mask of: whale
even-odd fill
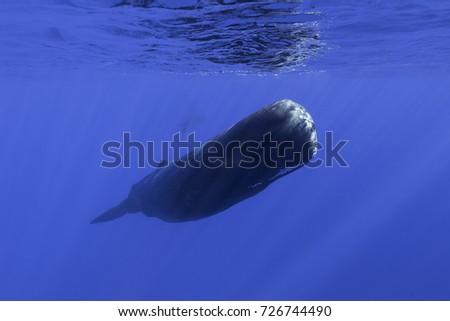
[[[162,163],[145,177],[132,186],[127,197],[117,205],[92,220],[91,224],[114,220],[128,213],[142,213],[149,217],[154,217],[167,222],[183,222],[199,220],[222,212],[236,204],[261,192],[277,180],[305,166],[315,155],[318,149],[316,128],[312,117],[305,107],[289,99],[282,99],[261,108],[233,125],[226,130],[175,160]]]

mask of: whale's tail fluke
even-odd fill
[[[98,216],[93,220],[92,220],[90,224],[92,224],[104,222],[113,220],[123,216],[129,212],[129,203],[128,199],[126,199],[118,205],[108,210],[102,214]]]

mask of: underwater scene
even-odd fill
[[[283,1],[253,0],[19,0],[0,3],[0,300],[450,300],[450,2],[442,0]],[[207,154],[206,143],[261,142],[269,131],[274,144],[293,140],[293,151],[275,155],[261,144],[240,152],[226,147],[224,163],[183,167],[179,164]],[[274,155],[276,161],[296,155],[292,164],[270,166],[266,161]],[[174,141],[182,148],[173,151]]]

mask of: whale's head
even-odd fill
[[[271,104],[272,113],[276,113],[279,118],[283,120],[282,126],[287,134],[286,136],[295,143],[296,149],[301,148],[302,151],[303,163],[309,162],[316,154],[318,150],[318,145],[316,128],[312,117],[305,107],[289,99],[284,99]]]

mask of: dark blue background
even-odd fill
[[[290,300],[321,299],[450,299],[449,173],[448,168],[450,82],[447,78],[418,77],[351,78],[324,74],[273,78],[228,76],[204,77],[159,76],[136,79],[90,79],[86,77],[8,82],[2,81],[1,138],[1,178],[0,256],[0,299],[159,299],[163,300],[182,299],[279,299]],[[102,143],[109,139],[120,139],[123,130],[131,131],[137,140],[167,139],[187,121],[201,139],[210,137],[267,103],[286,96],[307,106],[316,121],[320,140],[331,129],[337,139],[351,140],[341,152],[351,167],[302,169],[275,183],[262,193],[216,216],[198,222],[170,224],[138,214],[130,215],[109,223],[89,225],[91,219],[126,196],[131,185],[152,169],[100,169]]]
[[[69,56],[67,69],[40,68],[40,63],[53,60],[43,51],[24,51],[24,55],[1,55],[0,88],[0,300],[401,300],[450,300],[450,172],[448,168],[450,152],[450,78],[446,72],[445,44],[437,45],[428,52],[416,50],[421,42],[409,42],[434,33],[422,25],[424,33],[416,35],[415,30],[395,28],[384,43],[367,40],[359,24],[374,9],[364,1],[366,8],[353,22],[330,30],[325,40],[332,44],[341,43],[342,50],[333,47],[322,59],[331,70],[327,72],[240,76],[236,74],[199,75],[164,75],[146,70],[132,74],[123,74],[124,64],[117,69],[98,71],[94,62],[77,66],[84,56]],[[135,140],[168,140],[177,131],[194,132],[202,140],[212,137],[264,105],[287,97],[305,106],[315,119],[320,142],[327,131],[333,131],[335,139],[350,140],[341,153],[351,167],[304,168],[274,183],[262,193],[215,216],[196,222],[172,224],[134,213],[105,224],[88,225],[92,219],[124,198],[132,185],[152,169],[105,169],[100,167],[102,144],[109,140],[120,140],[124,131],[130,131]],[[26,43],[39,47],[40,40],[26,35],[22,38],[8,37],[8,30],[18,30],[11,23],[0,30],[0,40],[18,50]],[[352,48],[352,40],[341,36],[350,30],[355,32],[354,42],[364,38],[360,48]],[[399,46],[385,56],[373,54],[375,48],[390,48],[393,43]],[[436,37],[449,34],[447,21],[441,21]],[[31,7],[15,15],[18,19],[39,9]],[[29,25],[47,24],[44,16]],[[410,67],[403,59],[410,55],[414,58]],[[425,11],[413,7],[408,10],[419,15]],[[91,38],[106,41],[92,31]],[[374,38],[389,32],[383,29]],[[423,56],[424,64],[414,65]],[[377,62],[386,65],[377,70]]]

